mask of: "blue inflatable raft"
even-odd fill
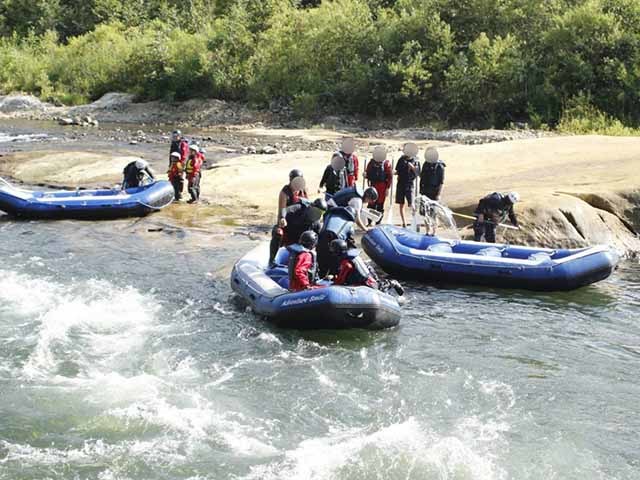
[[[231,274],[231,287],[252,309],[255,313],[269,320],[279,327],[303,330],[314,329],[349,329],[353,328],[375,330],[397,326],[401,316],[401,309],[395,298],[387,294],[368,287],[354,287],[332,286],[292,293],[287,290],[288,282],[287,268],[281,266],[268,270],[269,244],[264,243],[252,250],[236,263]],[[279,264],[285,264],[288,260],[288,252],[281,248],[276,259]]]
[[[113,189],[62,191],[33,191],[16,188],[3,180],[0,184],[0,209],[10,215],[23,218],[38,219],[107,219],[134,216],[142,216],[158,210],[168,205],[173,201],[174,193],[172,185],[166,181],[159,181],[140,187],[132,188],[125,190]]]
[[[571,290],[600,281],[610,276],[618,261],[618,255],[606,245],[579,249],[551,249],[462,241],[445,240],[434,236],[422,235],[392,226],[385,225],[369,231],[362,239],[363,248],[372,260],[386,272],[397,278],[429,282],[476,284],[501,287],[548,291]]]

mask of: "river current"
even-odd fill
[[[227,280],[233,262],[256,244],[245,232],[221,226],[209,234],[159,225],[152,219],[109,222],[15,222],[0,218],[0,479],[401,479],[640,479],[640,265],[635,261],[625,261],[609,280],[577,291],[557,294],[408,284],[404,315],[399,328],[380,332],[301,332],[279,330],[235,306]]]

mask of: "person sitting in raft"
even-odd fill
[[[179,154],[180,162],[184,165],[186,162],[189,155],[189,144],[187,140],[182,136],[182,132],[179,130],[174,130],[172,133],[170,148],[170,165],[171,163],[171,158],[172,154],[177,152]]]
[[[346,172],[347,187],[351,187],[356,185],[358,179],[359,165],[358,157],[354,154],[355,148],[355,140],[351,137],[345,137],[342,141],[340,151],[337,153],[344,159]]]
[[[514,204],[520,201],[520,195],[516,192],[510,192],[506,194],[493,192],[480,200],[474,213],[476,217],[473,225],[474,233],[474,241],[482,241],[483,234],[486,242],[495,243],[496,239],[495,236],[496,228],[507,215],[514,226],[519,228],[518,221],[514,209]]]
[[[369,229],[362,220],[361,215],[362,208],[364,203],[370,204],[376,202],[378,198],[378,193],[376,189],[372,187],[363,190],[358,186],[353,186],[341,190],[334,195],[328,202],[329,206],[346,207],[351,207],[355,213],[355,222],[363,231],[368,231]]]
[[[339,261],[338,272],[333,282],[335,285],[356,286],[367,286],[371,288],[378,289],[378,283],[369,268],[360,256],[360,251],[354,248],[350,248],[346,241],[341,239],[336,239],[331,242],[329,246],[330,251]]]
[[[420,194],[425,196],[434,201],[440,202],[443,189],[445,174],[445,170],[446,164],[440,160],[438,150],[434,147],[430,147],[425,150],[424,158],[425,162],[420,173]]]
[[[322,287],[315,284],[318,280],[316,255],[315,248],[317,244],[318,238],[317,234],[313,231],[307,231],[302,233],[297,243],[292,245],[288,249],[290,254],[288,267],[289,281],[289,291],[296,292]]]
[[[405,200],[413,208],[414,204],[415,186],[415,181],[418,177],[420,173],[420,164],[417,159],[418,147],[415,143],[406,143],[403,148],[403,154],[397,162],[395,170],[398,178],[397,183],[395,203],[399,205],[399,209],[403,227],[406,228],[406,223],[404,211]]]
[[[326,167],[319,185],[318,193],[321,193],[321,189],[325,187],[325,193],[332,196],[340,190],[346,187],[347,181],[345,166],[345,161],[343,157],[340,153],[337,152],[332,155],[331,163]]]
[[[312,230],[319,234],[322,225],[320,221],[323,214],[327,209],[327,202],[323,199],[317,199],[312,202],[302,197],[297,203],[285,208],[281,215],[281,217],[278,227],[272,231],[272,236],[270,244],[270,252],[269,265],[273,266],[279,248],[283,246],[286,247],[296,242],[305,231]]]
[[[127,164],[123,171],[123,178],[122,189],[124,190],[141,186],[146,176],[153,182],[155,179],[154,175],[147,161],[140,159]]]
[[[188,186],[188,191],[191,197],[187,203],[194,203],[198,202],[200,195],[200,189],[201,171],[205,158],[198,145],[192,143],[189,147],[189,156],[185,165],[185,171],[187,176]]]
[[[378,146],[373,149],[372,160],[367,164],[365,176],[370,186],[374,188],[378,195],[377,200],[369,203],[368,208],[373,209],[384,215],[384,206],[386,199],[386,195],[391,186],[393,177],[390,161],[386,160],[387,152],[385,146]],[[381,216],[378,224],[381,222],[383,217]],[[371,223],[371,220],[368,220],[368,227]]]
[[[322,228],[320,232],[317,248],[319,275],[323,279],[327,274],[336,275],[338,270],[338,259],[330,253],[329,246],[334,239],[341,239],[346,241],[350,248],[355,248],[356,244],[354,232],[355,210],[351,207],[335,207],[329,209],[324,217]]]
[[[168,178],[174,189],[174,197],[175,201],[180,201],[181,199],[184,186],[184,167],[181,161],[181,154],[178,152],[171,152],[171,162],[170,167],[167,173],[168,174]]]

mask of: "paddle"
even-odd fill
[[[476,217],[459,213],[455,212],[452,212],[452,214],[461,218],[469,219],[472,220],[476,220]],[[521,228],[510,225],[502,223],[499,223],[495,225],[508,229],[515,230],[521,230],[519,229]],[[492,222],[487,220],[488,223],[494,223]]]

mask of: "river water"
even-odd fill
[[[640,479],[640,264],[628,260],[605,282],[573,292],[555,294],[464,288],[437,288],[409,283],[401,327],[383,332],[299,332],[278,330],[234,306],[227,279],[233,262],[256,243],[244,231],[218,226],[209,233],[169,227],[153,219],[106,222],[15,222],[0,218],[0,479],[523,479]]]

